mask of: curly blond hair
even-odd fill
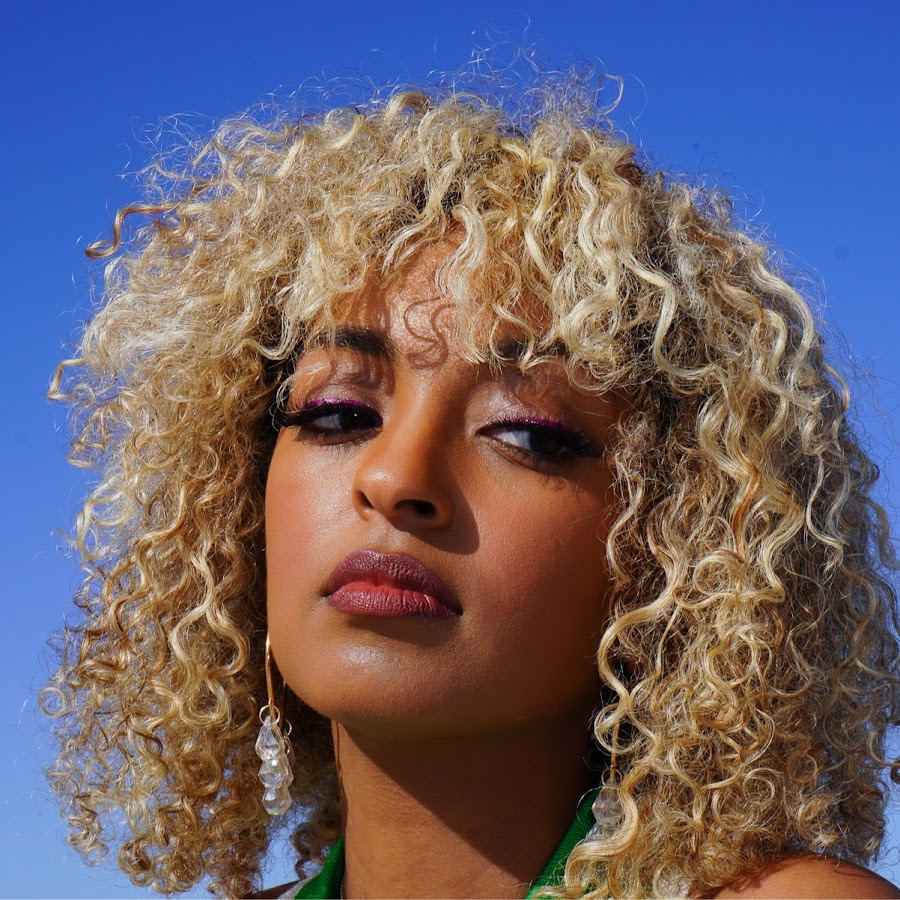
[[[709,892],[786,854],[812,849],[866,864],[879,853],[889,778],[898,781],[898,763],[885,758],[886,731],[900,714],[893,557],[885,514],[869,495],[878,472],[853,433],[846,385],[830,365],[810,307],[771,261],[769,249],[736,226],[727,198],[650,171],[574,84],[517,115],[499,103],[451,90],[397,91],[363,106],[301,116],[230,120],[179,169],[156,163],[144,201],[119,212],[111,241],[93,247],[94,257],[108,257],[103,303],[86,328],[76,357],[61,364],[53,391],[73,408],[72,460],[101,472],[79,516],[73,537],[87,572],[76,598],[82,619],[68,630],[59,669],[43,695],[45,709],[58,718],[59,758],[50,773],[77,849],[90,858],[119,843],[118,862],[137,884],[181,892],[208,875],[213,892],[240,897],[252,890],[275,826],[262,808],[253,743],[261,704],[264,633],[263,493],[279,396],[295,351],[311,328],[340,318],[343,301],[435,241],[455,234],[457,248],[439,271],[438,287],[460,307],[463,351],[488,362],[498,355],[485,322],[512,322],[528,341],[527,366],[563,342],[572,379],[587,391],[627,393],[630,403],[610,456],[623,509],[608,539],[608,564],[616,582],[615,610],[598,651],[598,667],[611,694],[594,721],[598,744],[617,753],[624,815],[612,834],[583,842],[570,855],[559,897]],[[337,793],[328,723],[291,697],[297,776],[293,787],[298,871],[317,861],[337,833]]]

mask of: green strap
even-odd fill
[[[558,847],[536,880],[532,883],[525,900],[536,897],[540,889],[557,884],[562,881],[565,865],[569,855],[576,845],[585,838],[594,822],[591,807],[598,792],[594,790],[585,795],[580,802],[575,819],[570,826]],[[345,869],[345,860],[343,838],[339,837],[331,849],[320,873],[307,881],[301,886],[295,896],[296,900],[336,900],[340,895]]]
[[[295,896],[296,900],[303,898],[315,898],[315,900],[336,900],[340,897],[345,868],[345,859],[343,843],[343,836],[339,836],[331,848],[320,872],[315,876],[304,883]]]

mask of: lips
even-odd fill
[[[353,552],[335,568],[327,582],[325,596],[330,606],[344,613],[390,618],[450,618],[459,615],[460,608],[452,593],[439,577],[414,557],[399,553],[387,554],[372,550]]]

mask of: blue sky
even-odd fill
[[[82,486],[81,475],[65,465],[63,415],[44,400],[49,377],[94,301],[83,248],[108,231],[115,209],[134,197],[134,184],[124,175],[141,167],[162,119],[175,116],[182,126],[207,131],[215,121],[275,93],[288,94],[310,79],[353,73],[378,80],[427,81],[431,71],[457,70],[492,34],[535,45],[552,65],[573,55],[596,60],[600,68],[623,77],[625,94],[614,120],[663,168],[730,188],[748,225],[777,242],[829,324],[844,333],[855,368],[860,420],[885,475],[881,498],[900,527],[896,425],[900,418],[900,298],[893,266],[900,252],[898,143],[900,70],[896,64],[897,6],[874,0],[738,4],[649,0],[633,5],[597,0],[386,4],[278,2],[163,3],[7,4],[0,16],[3,188],[0,224],[6,281],[7,415],[1,458],[7,476],[1,550],[8,584],[0,714],[0,791],[4,837],[0,845],[3,896],[121,897],[145,894],[109,870],[87,868],[63,845],[62,825],[38,771],[48,758],[49,741],[35,713],[35,693],[45,677],[47,635],[68,615],[77,574],[52,530],[69,526]],[[897,852],[880,870],[900,883]],[[287,866],[276,860],[269,883],[287,879]],[[893,819],[892,842],[900,844],[900,819]]]

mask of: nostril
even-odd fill
[[[417,515],[422,518],[433,518],[437,515],[437,510],[434,504],[429,501],[421,500],[408,500],[409,504]]]

